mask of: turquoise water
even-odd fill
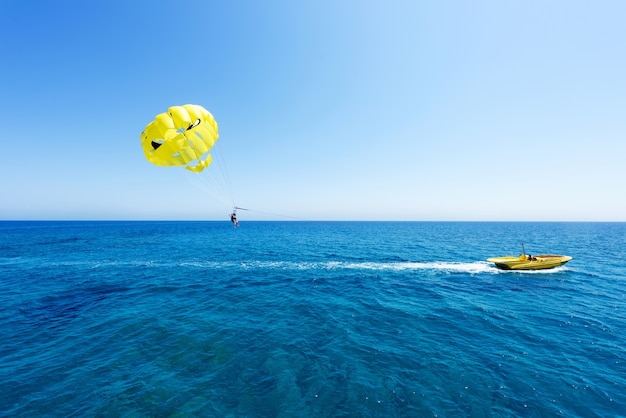
[[[0,416],[157,416],[285,417],[556,416],[607,417],[626,416],[626,223],[246,222],[235,231],[229,222],[0,222],[0,334]],[[528,253],[561,253],[575,258],[563,267],[536,272],[502,272],[485,261],[487,257],[519,253],[522,240]]]

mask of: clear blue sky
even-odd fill
[[[222,1],[107,0],[101,1],[3,1],[0,17],[0,113],[2,154],[0,168],[0,219],[227,219],[231,206],[195,183],[194,174],[181,169],[156,167],[145,161],[138,136],[151,119],[172,105],[201,104],[214,114],[220,128],[220,147],[237,205],[255,210],[240,213],[240,219],[601,221],[626,221],[626,2],[621,0],[429,1],[408,0]]]

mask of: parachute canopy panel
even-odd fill
[[[201,106],[190,104],[170,107],[167,112],[156,115],[155,119],[146,126],[140,137],[145,156],[148,161],[158,166],[182,166],[191,171],[198,173],[208,167],[212,160],[209,151],[218,139],[218,126],[211,113]]]

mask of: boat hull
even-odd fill
[[[572,257],[560,255],[545,254],[530,257],[526,255],[520,255],[519,257],[509,256],[489,258],[487,261],[494,263],[499,268],[505,270],[535,270],[548,269],[564,265],[566,263],[572,259]]]

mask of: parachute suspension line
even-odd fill
[[[219,174],[220,178],[220,182],[224,185],[228,196],[230,200],[233,207],[235,206],[235,201],[234,197],[232,184],[225,157],[222,148],[221,143],[218,139],[213,148],[217,157],[213,159],[213,164],[216,164],[218,169],[212,171]]]
[[[232,202],[227,198],[224,188],[212,173],[208,169],[199,174],[191,173],[185,177],[196,186],[195,187],[206,192],[226,206],[231,206]]]
[[[276,213],[274,212],[270,212],[253,209],[239,207],[235,206],[232,210],[240,210],[267,215],[274,217],[282,218],[286,218],[294,220],[299,220],[301,221],[306,219],[291,216],[289,215]]]
[[[214,144],[210,151],[212,158],[211,164],[204,171],[192,175],[193,181],[197,187],[206,191],[214,198],[226,206],[232,208],[236,207],[233,195],[233,190],[227,165],[224,157],[224,153],[218,139]]]

